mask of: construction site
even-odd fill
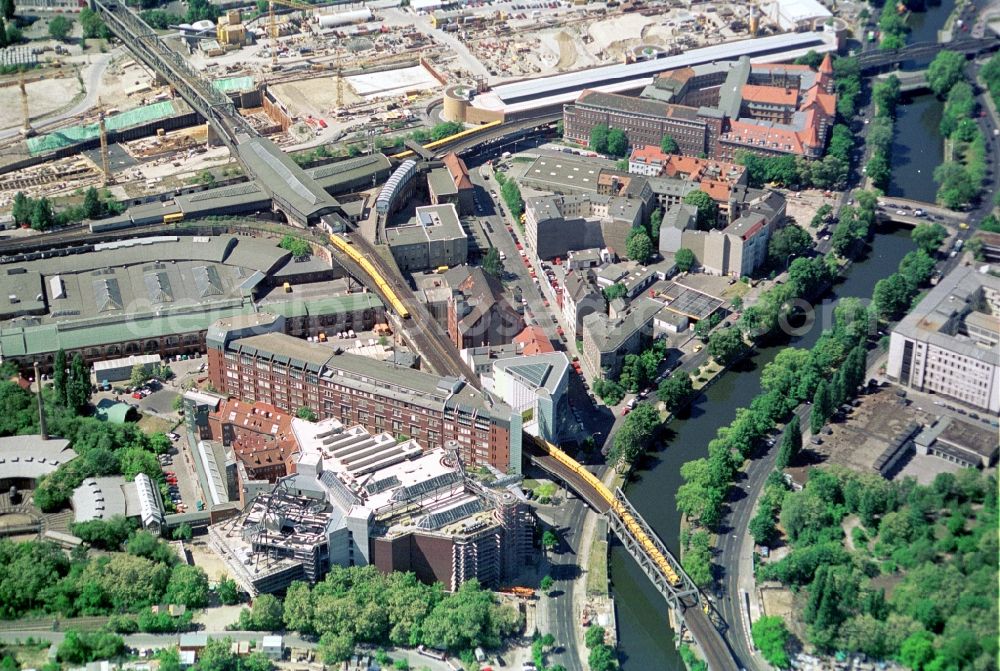
[[[351,5],[307,5],[294,0],[272,0],[265,9],[227,5],[215,21],[182,22],[157,31],[164,44],[219,93],[227,97],[253,131],[274,141],[284,152],[303,152],[303,160],[375,151],[397,143],[397,139],[450,120],[473,124],[502,119],[502,112],[448,114],[446,88],[488,101],[493,87],[530,78],[655,59],[722,42],[812,27],[830,15],[821,5],[801,22],[789,27],[765,7],[734,3],[686,6],[670,2],[477,2],[445,5],[437,0]],[[8,208],[18,190],[31,197],[63,197],[69,204],[85,187],[103,185],[120,201],[239,177],[243,169],[179,93],[114,40],[74,39],[31,39],[31,46],[0,49],[4,59],[24,64],[20,71],[0,77],[0,86],[18,94],[21,103],[0,110],[0,211]]]

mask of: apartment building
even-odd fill
[[[463,462],[470,465],[491,465],[502,471],[521,472],[521,417],[489,393],[480,392],[461,379],[439,376],[348,353],[340,354],[328,344],[307,342],[276,332],[258,332],[241,338],[238,330],[224,321],[214,324],[208,337],[208,377],[220,392],[251,402],[263,402],[292,413],[307,407],[319,418],[335,418],[346,424],[359,424],[372,431],[408,436],[417,440],[429,450],[441,447],[449,440],[457,442]]]
[[[401,271],[417,271],[430,270],[444,266],[453,266],[463,264],[468,260],[468,236],[463,228],[454,203],[417,207],[414,219],[403,225],[387,227],[385,233],[387,243]]]
[[[903,386],[944,396],[995,414],[1000,413],[1000,279],[968,267],[958,267],[941,280],[906,317],[898,323],[891,333],[887,376]]]

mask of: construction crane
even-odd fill
[[[104,186],[114,184],[114,178],[110,168],[105,118],[105,113],[99,97],[98,102],[99,136],[100,140],[101,166],[104,177]]]
[[[23,136],[28,137],[34,135],[34,130],[31,126],[30,121],[27,92],[26,94],[25,71],[23,68],[19,70],[19,87],[22,106],[23,125],[21,132]]]
[[[269,0],[268,6],[269,8],[268,33],[271,39],[271,61],[272,67],[277,66],[277,40],[278,34],[277,25],[275,19],[275,5],[277,4],[291,8],[309,12],[313,11],[317,8],[312,5],[292,0]]]

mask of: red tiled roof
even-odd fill
[[[469,176],[468,170],[463,160],[459,157],[454,152],[450,152],[443,157],[443,161],[451,176],[458,190],[474,188]]]
[[[702,159],[697,157],[680,155],[669,155],[664,172],[669,177],[680,175],[686,176],[690,181],[701,181],[706,179],[706,173],[710,171],[719,177],[709,177],[710,180],[734,183],[739,180],[745,171],[745,167],[737,164],[709,159]],[[733,178],[727,178],[729,174],[733,174]]]
[[[824,57],[819,67],[819,72],[825,74],[833,74],[833,68],[831,55],[828,51]]]
[[[263,403],[250,403],[231,398],[219,405],[218,410],[210,416],[222,426],[232,425],[232,447],[237,457],[250,469],[287,463],[292,454],[299,450],[291,429],[291,415],[273,406]]]
[[[804,154],[804,146],[803,139],[793,130],[781,128],[776,128],[770,125],[737,121],[731,121],[730,126],[730,132],[723,138],[760,147],[764,149],[775,150],[800,154]]]
[[[537,326],[528,326],[513,338],[513,342],[517,344],[523,345],[522,355],[527,356],[544,353],[554,352],[555,350],[551,342],[541,328]]]
[[[771,86],[765,86],[748,84],[743,86],[741,93],[743,99],[746,101],[788,106],[795,106],[798,98],[798,92],[796,89]]]
[[[658,147],[654,145],[646,145],[646,146],[634,148],[630,157],[630,161],[647,164],[658,164],[663,165],[669,159],[670,155],[664,152]]]
[[[727,202],[730,194],[730,185],[722,181],[710,180],[702,180],[699,184],[699,189],[709,195],[714,201],[721,202]]]

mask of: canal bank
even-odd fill
[[[785,347],[811,348],[824,328],[831,326],[833,310],[842,296],[870,299],[876,282],[895,270],[903,256],[914,248],[907,230],[899,229],[876,234],[867,255],[848,270],[844,278],[829,291],[818,305],[811,325],[785,343],[765,346],[722,376],[694,401],[686,418],[675,418],[666,428],[665,450],[650,455],[635,472],[626,490],[630,500],[673,553],[679,555],[680,516],[675,506],[675,493],[683,482],[679,470],[684,463],[707,455],[707,446],[719,429],[732,421],[737,408],[746,407],[759,392],[762,370]],[[683,665],[675,649],[673,635],[668,626],[667,604],[620,545],[615,544],[611,553],[611,579],[618,615],[620,652],[623,669],[682,669]]]

